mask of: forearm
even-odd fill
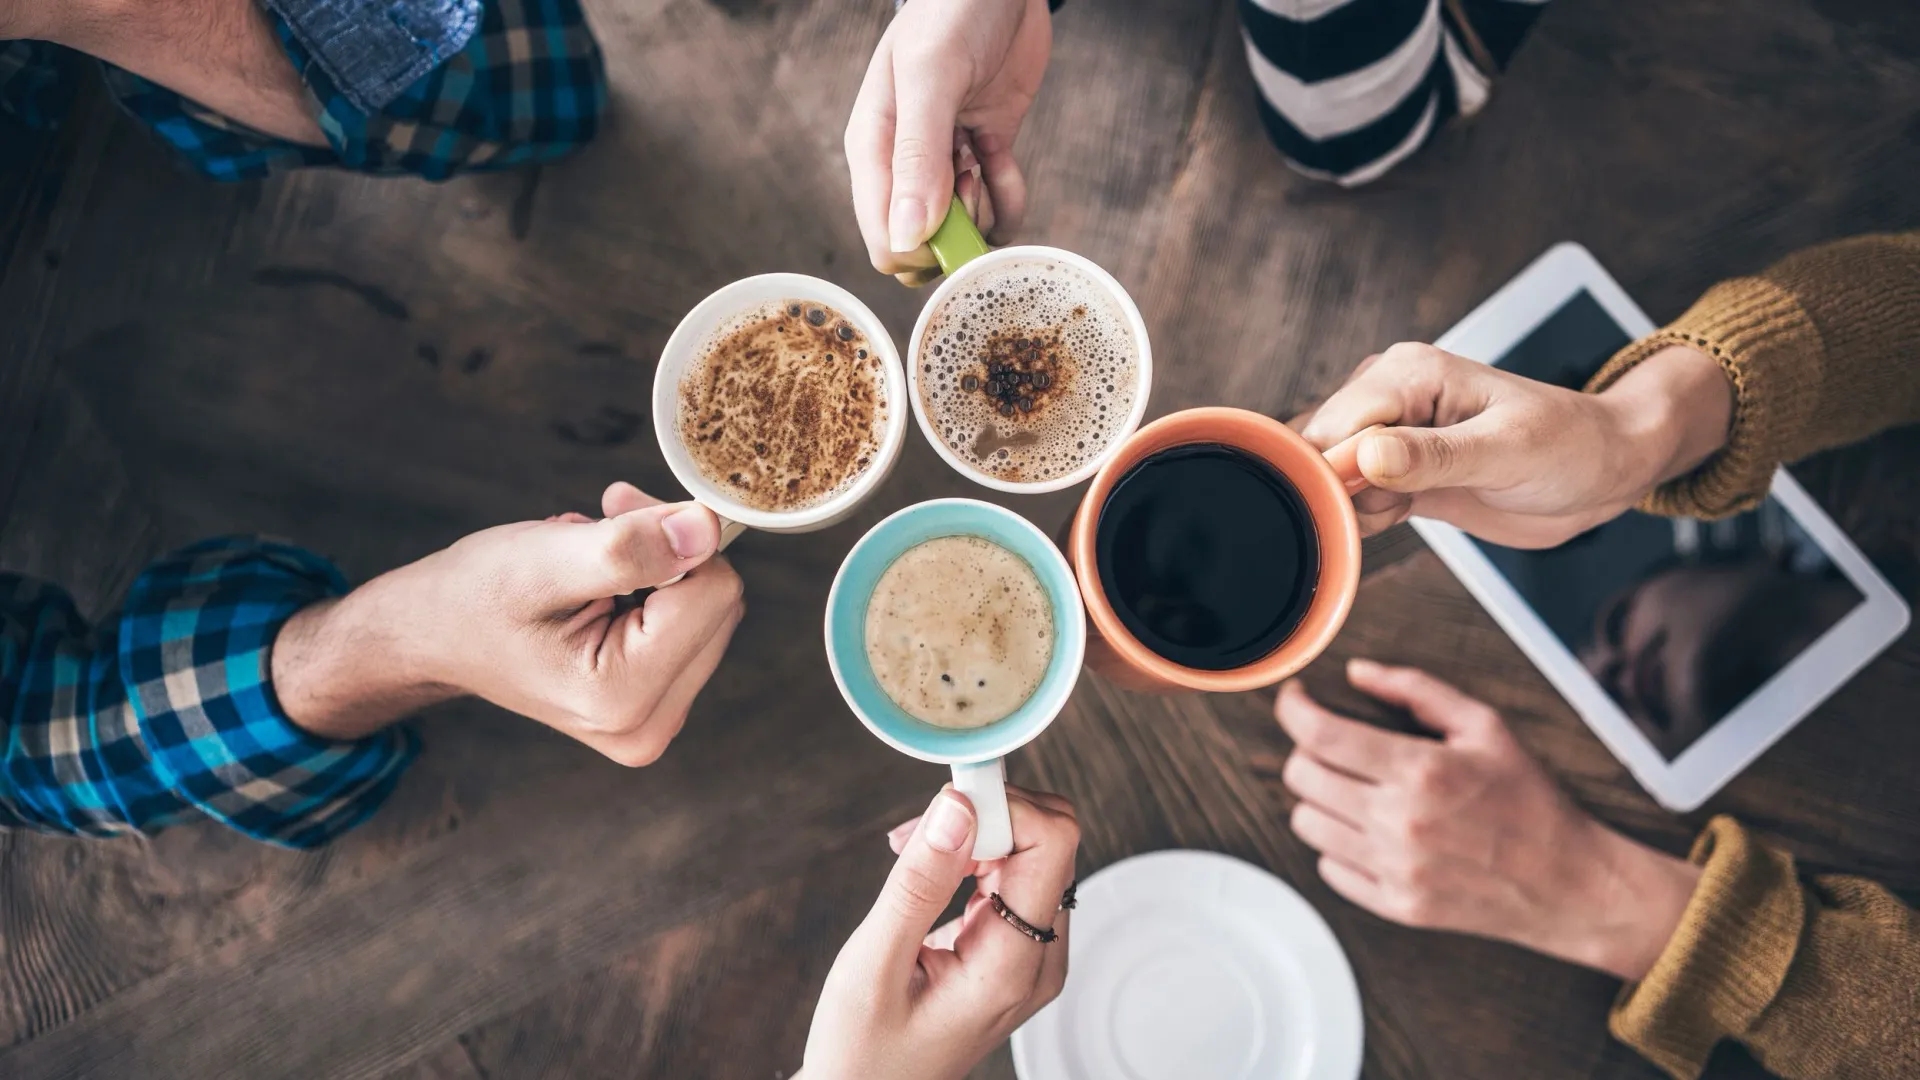
[[[0,733],[6,767],[0,771],[0,822],[96,836],[155,829],[203,814],[257,838],[296,847],[312,847],[342,833],[376,810],[417,752],[417,743],[403,728],[348,742],[294,722],[280,703],[275,668],[295,673],[287,686],[301,700],[322,696],[302,685],[342,688],[387,682],[386,666],[368,657],[350,658],[329,650],[345,621],[359,606],[334,604],[346,583],[328,561],[296,547],[231,536],[202,542],[154,561],[133,583],[120,614],[90,628],[62,591],[0,573]],[[364,720],[366,709],[329,715]]]
[[[1794,958],[1778,994],[1745,1034],[1736,1035],[1769,1069],[1790,1080],[1908,1080],[1920,1074],[1920,915],[1878,884],[1861,878],[1833,875],[1801,882],[1806,917]]]
[[[279,44],[268,15],[251,0],[0,0],[0,27],[13,36],[50,40],[99,58],[166,87],[207,108],[269,135],[301,144],[325,146],[310,95]]]
[[[1878,885],[1856,878],[1799,879],[1792,858],[1757,843],[1729,818],[1715,819],[1694,849],[1694,861],[1701,864],[1701,884],[1645,979],[1624,992],[1609,1021],[1613,1034],[1682,1080],[1697,1077],[1717,1042],[1738,1040],[1769,1070],[1790,1080],[1871,1080],[1920,1074],[1920,916]]]
[[[1741,411],[1762,434],[1776,464],[1795,461],[1824,449],[1856,442],[1889,427],[1920,421],[1920,381],[1911,359],[1920,337],[1920,232],[1855,237],[1803,250],[1768,268],[1759,279],[1790,298],[1813,331],[1812,347],[1796,350],[1753,348],[1735,362],[1736,377],[1767,376],[1768,401],[1742,390]],[[1709,331],[1733,339],[1743,330],[1722,315]]]
[[[1644,505],[1654,512],[1716,517],[1748,507],[1764,494],[1775,468],[1827,448],[1856,441],[1888,427],[1920,420],[1920,374],[1908,360],[1914,342],[1920,339],[1920,232],[1857,237],[1801,251],[1754,277],[1733,279],[1715,286],[1678,320],[1611,359],[1589,388],[1603,390],[1675,343],[1688,346],[1718,362],[1737,392],[1726,444],[1697,467],[1660,486]]]
[[[377,578],[344,597],[311,604],[288,620],[275,641],[271,660],[272,676],[281,705],[293,722],[319,737],[342,740],[364,737],[421,708],[459,696],[460,691],[431,677],[410,630],[394,573]]]

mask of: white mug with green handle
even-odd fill
[[[907,388],[917,422],[936,452],[954,469],[983,486],[1010,493],[1035,494],[1066,489],[1090,479],[1139,426],[1145,414],[1152,385],[1152,351],[1147,329],[1139,310],[1125,288],[1103,268],[1087,258],[1061,248],[1037,245],[1018,245],[995,249],[988,245],[956,195],[945,218],[928,242],[945,276],[923,308],[907,346]],[[1008,264],[1033,260],[1064,265],[1108,299],[1133,338],[1136,385],[1128,416],[1111,431],[1107,443],[1066,474],[1039,480],[1006,480],[968,465],[948,446],[929,417],[921,382],[929,365],[923,354],[929,324],[951,297],[982,276]]]

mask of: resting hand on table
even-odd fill
[[[1062,797],[1007,787],[1015,849],[1006,859],[976,864],[970,856],[976,824],[969,801],[949,788],[939,793],[924,815],[895,829],[888,839],[900,856],[876,903],[841,951],[828,976],[813,1017],[801,1076],[809,1080],[950,1080],[961,1077],[1019,1025],[1060,993],[1067,974],[1069,912],[1057,910],[1073,876],[1079,832],[1072,808]],[[987,898],[997,891],[1009,910],[1037,928],[1055,930],[1058,939],[1044,945],[1022,934],[998,915]],[[933,924],[968,875],[976,875],[976,889],[961,917],[936,929]]]
[[[369,582],[346,597],[302,609],[282,629],[272,654],[274,686],[291,718],[311,732],[337,738],[357,737],[431,701],[471,694],[546,724],[629,766],[655,761],[680,728],[697,693],[715,670],[744,611],[741,579],[716,552],[720,526],[712,513],[695,503],[663,504],[628,484],[616,482],[603,495],[603,520],[575,513],[487,529]],[[684,580],[651,593],[641,605],[623,598],[686,573]]]
[[[1711,356],[1677,345],[1651,356],[1600,394],[1587,394],[1535,381],[1421,344],[1402,343],[1366,360],[1327,402],[1294,422],[1308,441],[1326,450],[1374,424],[1387,427],[1361,440],[1357,463],[1372,487],[1354,498],[1364,533],[1372,534],[1413,515],[1443,520],[1487,541],[1515,547],[1552,547],[1625,511],[1656,485],[1693,469],[1725,443],[1732,406],[1732,385]]]
[[[1026,210],[1026,185],[1013,154],[1014,140],[1041,84],[1051,47],[1051,16],[1045,0],[912,0],[901,8],[875,50],[844,134],[856,214],[874,268],[918,285],[939,273],[926,242],[943,219],[957,190],[983,231],[1005,234],[1017,228]],[[956,190],[956,162],[962,177]]]
[[[1437,740],[1398,734],[1330,712],[1312,699],[1296,680],[1283,686],[1276,704],[1277,719],[1296,745],[1283,770],[1283,783],[1300,799],[1290,820],[1297,837],[1321,853],[1320,874],[1333,890],[1376,915],[1410,926],[1454,931],[1503,940],[1632,981],[1645,976],[1677,926],[1700,874],[1696,867],[1617,834],[1575,806],[1513,738],[1498,712],[1423,671],[1353,660],[1348,679],[1360,691],[1406,710],[1441,737]]]

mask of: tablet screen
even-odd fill
[[[1559,639],[1670,762],[1866,598],[1771,497],[1753,511],[1720,521],[1660,518],[1631,511],[1551,550],[1527,551],[1474,541]],[[1614,352],[1629,343],[1629,336],[1590,295],[1582,290],[1494,363],[1519,374],[1578,391]]]

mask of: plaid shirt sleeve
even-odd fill
[[[315,847],[363,821],[383,802],[419,749],[413,734],[397,727],[360,741],[341,743],[317,738],[292,723],[279,706],[269,680],[269,650],[282,623],[307,603],[344,592],[346,583],[329,563],[297,548],[258,540],[229,537],[197,544],[150,565],[134,583],[122,613],[90,631],[64,592],[15,575],[0,575],[0,732],[6,740],[0,760],[0,825],[97,836],[154,830],[181,821],[208,816],[255,838],[297,848]]]
[[[387,72],[348,60],[349,43],[376,37],[373,26],[355,34],[344,19],[398,20],[402,4],[336,5],[320,0],[277,0],[268,11],[289,61],[306,83],[326,148],[285,142],[246,127],[129,71],[101,64],[108,86],[120,103],[197,171],[218,180],[256,179],[287,168],[324,165],[377,174],[411,174],[438,181],[466,172],[543,163],[565,156],[593,139],[608,98],[603,60],[577,0],[480,0],[475,25],[470,4],[413,5],[463,24],[434,28],[409,25],[400,29],[438,41],[463,41],[447,56],[430,49],[423,73],[396,91],[380,80]],[[0,41],[0,106],[41,127],[72,97],[56,85],[63,75],[54,62],[66,51],[42,43]]]

